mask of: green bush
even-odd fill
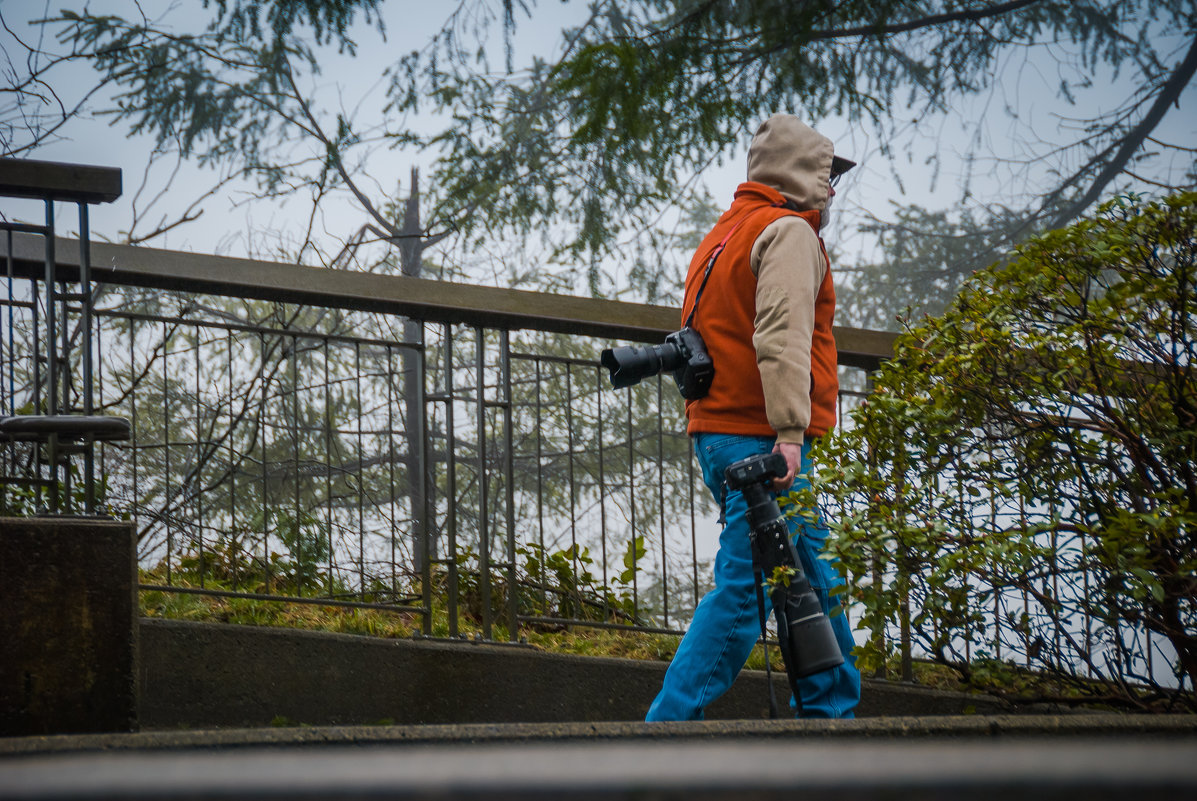
[[[916,651],[958,670],[966,681],[1022,698],[1095,700],[1133,709],[1197,709],[1197,395],[1193,366],[1197,350],[1197,194],[1185,193],[1154,203],[1129,195],[1104,204],[1095,217],[1033,239],[1004,263],[975,274],[944,315],[909,326],[875,380],[874,390],[837,435],[822,444],[813,483],[832,513],[833,550],[852,578],[852,593],[873,636],[859,651],[862,667],[874,670],[893,654],[894,644],[882,632],[904,631]]]

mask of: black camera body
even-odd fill
[[[617,389],[626,387],[664,371],[671,371],[680,393],[687,401],[706,397],[714,377],[714,366],[700,334],[694,328],[684,327],[666,336],[663,344],[644,347],[628,346],[602,350],[600,363],[610,371],[612,386]]]
[[[778,567],[788,568],[789,582],[778,581],[772,585],[771,598],[777,622],[778,639],[792,690],[799,701],[797,679],[839,666],[844,660],[830,622],[801,565],[800,558],[790,536],[789,528],[770,487],[772,480],[787,475],[788,467],[783,454],[771,453],[749,457],[729,465],[724,472],[728,490],[740,490],[747,502],[754,567],[767,579],[774,577]]]
[[[788,468],[785,458],[781,453],[775,452],[746,458],[728,466],[725,471],[725,479],[730,489],[743,491],[748,486],[754,484],[763,484],[786,475]]]

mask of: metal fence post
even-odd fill
[[[481,326],[475,327],[476,343],[476,362],[475,366],[477,401],[478,479],[479,493],[479,592],[481,599],[481,621],[483,638],[492,638],[492,627],[490,566],[490,535],[488,511],[489,507],[489,489],[488,484],[486,434],[487,423],[485,391],[485,332]]]
[[[516,561],[515,488],[513,413],[510,337],[508,329],[501,329],[500,335],[501,382],[503,387],[504,444],[505,454],[504,465],[507,579],[507,618],[510,641],[519,641],[518,606],[518,573]]]
[[[425,635],[431,635],[433,630],[432,610],[433,606],[432,577],[432,564],[435,557],[433,542],[435,500],[433,494],[434,483],[431,471],[427,381],[428,375],[424,325],[419,323],[419,347],[415,357],[418,369],[418,379],[414,383],[416,391],[415,407],[420,413],[418,428],[415,437],[409,436],[409,447],[418,450],[415,461],[419,468],[418,479],[413,479],[413,483],[418,482],[421,488],[419,496],[421,507],[418,512],[420,518],[419,522],[413,521],[413,528],[418,525],[422,554],[420,571],[421,583],[422,630]],[[413,516],[418,513],[413,503]]]

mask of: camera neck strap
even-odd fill
[[[685,328],[691,327],[697,311],[698,306],[717,259],[721,254],[731,238],[741,225],[751,217],[753,213],[750,213],[734,225],[718,244],[707,262],[703,278],[698,288],[692,308],[683,326]],[[780,204],[771,204],[772,208]]]

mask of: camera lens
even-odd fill
[[[610,371],[612,386],[617,389],[633,385],[645,378],[650,377],[664,371],[672,371],[683,365],[685,361],[681,349],[669,341],[662,344],[644,347],[628,346],[602,350],[600,363]]]

